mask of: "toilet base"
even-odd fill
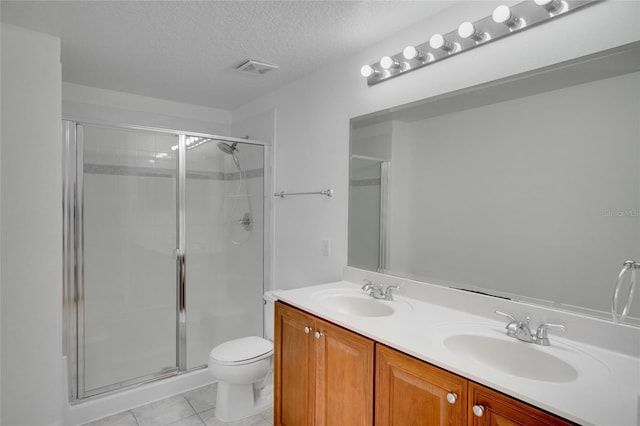
[[[273,399],[273,392],[262,390],[254,390],[253,384],[245,385],[236,385],[223,382],[218,382],[217,396],[216,397],[215,417],[224,422],[228,422],[237,420],[257,414],[262,411],[271,406]]]

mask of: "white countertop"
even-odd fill
[[[507,336],[504,327],[507,321],[492,320],[490,313],[486,316],[480,316],[414,298],[394,296],[396,300],[388,303],[401,307],[391,316],[365,317],[342,313],[331,306],[329,302],[318,297],[318,292],[360,291],[360,285],[344,281],[337,282],[290,290],[279,290],[274,293],[278,299],[379,342],[543,409],[572,421],[585,425],[628,426],[640,424],[640,359],[636,356],[616,352],[566,338],[552,331],[548,333],[552,346],[544,347],[518,341]],[[542,351],[562,359],[578,371],[577,378],[562,382],[539,381],[510,374],[459,352],[448,349],[443,342],[444,337],[462,332],[468,334],[481,333],[495,338],[530,346],[532,350]]]

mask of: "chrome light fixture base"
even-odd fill
[[[384,68],[380,62],[364,66],[371,72],[362,75],[367,79],[367,85],[371,86],[395,77],[431,64],[463,52],[548,21],[600,0],[527,0],[508,8],[514,20],[507,20],[503,22],[496,22],[492,15],[471,23],[474,30],[469,37],[462,37],[457,29],[439,36],[448,42],[453,49],[433,48],[428,41],[412,47],[419,53],[407,60],[402,51],[396,54],[388,56],[392,62],[401,66]],[[497,8],[504,8],[507,6],[500,6]]]

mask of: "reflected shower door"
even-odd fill
[[[79,362],[79,397],[85,397],[176,370],[176,262],[173,256],[176,245],[176,151],[171,148],[177,144],[176,135],[84,125],[79,127],[79,170],[83,170],[81,185],[83,189],[79,204],[84,208],[82,224],[84,275],[81,283],[83,304],[79,310]]]
[[[349,201],[349,207],[348,264],[360,268],[382,272],[387,268],[388,258],[388,231],[387,226],[388,204],[388,181],[390,162],[380,159],[352,155],[350,162]]]
[[[187,268],[186,285],[187,336],[186,340],[187,370],[208,364],[208,354],[214,346],[227,340],[250,335],[262,336],[263,326],[263,256],[264,146],[234,141],[186,136],[186,248]]]

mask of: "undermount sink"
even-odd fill
[[[545,347],[537,347],[531,344],[524,343],[514,339],[513,341],[483,335],[471,334],[452,335],[444,339],[443,343],[446,348],[458,354],[464,354],[482,363],[490,366],[508,374],[530,379],[549,382],[570,382],[576,380],[579,375],[577,370],[567,362],[549,353]]]
[[[400,311],[405,311],[410,310],[410,306],[406,302],[398,300],[388,301],[375,299],[359,290],[324,290],[313,295],[325,307],[342,314],[366,317],[383,317],[392,315]]]

